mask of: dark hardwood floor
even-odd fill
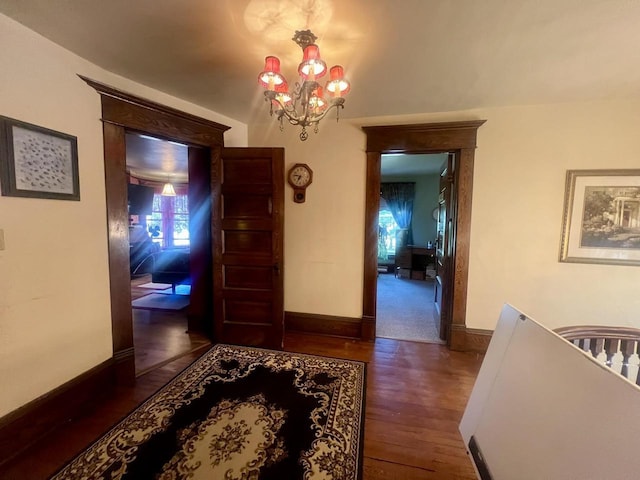
[[[200,348],[204,345],[210,345],[210,340],[200,332],[188,332],[187,308],[177,311],[161,310],[133,309],[133,331],[135,354],[136,375],[141,375],[150,370]],[[136,299],[157,291],[139,286],[151,282],[151,274],[132,278],[131,285],[132,300]]]
[[[442,345],[379,339],[374,343],[298,334],[286,334],[285,350],[359,360],[368,362],[364,455],[364,480],[476,479],[459,433],[458,426],[482,360],[480,355],[449,351]],[[207,345],[139,376],[134,386],[119,388],[102,401],[87,406],[80,416],[52,433],[8,465],[0,474],[0,479],[15,480],[45,479],[93,441],[207,350]]]

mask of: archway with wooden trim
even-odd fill
[[[454,153],[458,161],[452,179],[454,198],[451,214],[452,228],[453,256],[451,292],[444,308],[448,309],[451,325],[451,333],[446,343],[453,350],[481,350],[488,339],[483,335],[475,335],[466,328],[466,314],[470,229],[474,160],[477,134],[477,130],[486,120],[387,126],[363,126],[367,139],[367,149],[364,266],[363,295],[363,313],[361,335],[362,340],[374,341],[376,334],[377,250],[378,230],[378,217],[381,175],[381,154],[415,154]]]
[[[108,230],[108,246],[113,347],[113,353],[118,381],[126,382],[135,380],[135,369],[131,304],[128,233],[129,219],[127,205],[126,141],[125,137],[127,130],[144,133],[168,140],[177,141],[188,145],[189,167],[189,203],[199,209],[198,225],[190,225],[190,230],[196,229],[191,236],[190,261],[192,280],[189,329],[212,330],[213,326],[205,323],[212,318],[211,293],[213,289],[212,271],[211,208],[211,156],[223,146],[223,134],[229,127],[129,94],[90,79],[80,76],[84,81],[98,92],[101,98],[104,145],[105,184]]]

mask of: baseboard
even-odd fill
[[[479,353],[486,353],[493,333],[493,330],[475,329],[466,328],[466,350]]]
[[[467,328],[465,325],[451,325],[449,348],[454,351],[468,351],[485,354],[494,331],[488,330]]]
[[[288,331],[359,339],[367,341],[375,341],[375,332],[373,319],[369,317],[363,317],[363,319],[325,315],[291,312],[285,312],[285,330]],[[489,330],[467,328],[463,325],[452,325],[449,348],[454,351],[470,351],[480,353],[486,353],[493,331]]]
[[[371,342],[375,342],[376,334],[375,321],[376,321],[375,317],[363,315],[361,325],[361,340]]]
[[[291,312],[285,312],[285,330],[298,332],[361,339],[362,321],[358,318],[354,318],[314,314]]]
[[[449,347],[452,351],[467,351],[466,334],[466,327],[463,325],[455,324],[451,324],[449,331],[449,339],[448,343]]]
[[[113,367],[115,374],[116,381],[118,385],[134,385],[136,377],[135,364],[135,356],[134,347],[130,347],[113,353]]]
[[[38,440],[82,411],[83,405],[107,393],[115,384],[116,376],[113,359],[109,359],[48,393],[30,402],[5,416],[0,419],[0,467],[11,460]]]

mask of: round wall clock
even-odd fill
[[[287,177],[288,182],[292,187],[294,191],[293,201],[297,203],[302,203],[305,201],[306,193],[306,188],[312,183],[313,177],[313,172],[307,164],[297,163],[290,168]]]

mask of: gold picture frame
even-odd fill
[[[622,265],[640,265],[640,169],[621,169],[619,170],[567,170],[566,183],[560,254],[559,262]]]

